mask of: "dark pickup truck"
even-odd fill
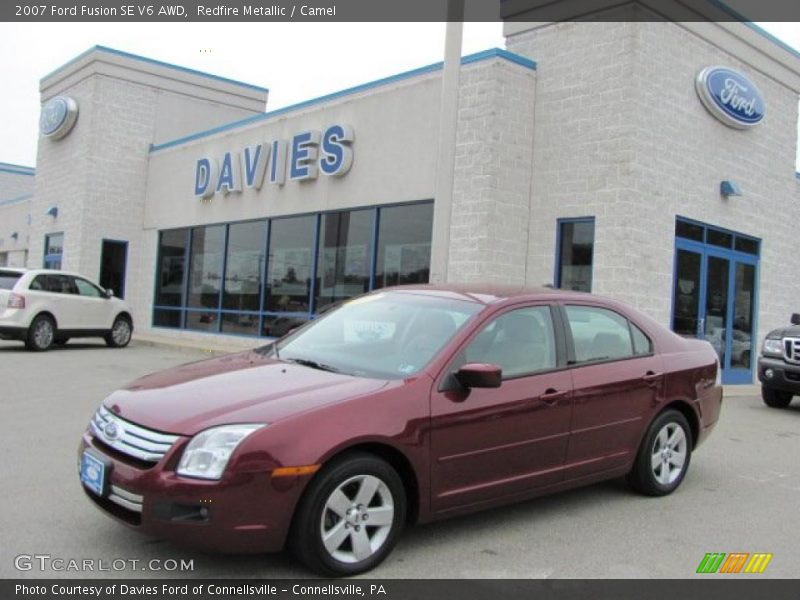
[[[784,408],[788,406],[794,395],[800,395],[800,314],[795,313],[791,318],[791,326],[774,330],[767,335],[758,362],[758,376],[762,386],[762,398],[766,405],[775,408]]]

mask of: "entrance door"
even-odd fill
[[[125,241],[103,240],[102,245],[100,278],[99,283],[105,289],[113,290],[116,297],[125,298],[126,262],[127,264],[127,249],[128,243]]]
[[[675,270],[672,329],[680,335],[705,339],[710,342],[718,354],[722,368],[722,379],[725,384],[751,383],[754,352],[752,347],[755,336],[755,303],[756,297],[758,256],[744,250],[752,247],[734,242],[735,234],[724,232],[730,239],[730,249],[716,243],[728,243],[722,232],[708,231],[702,241],[676,238]]]

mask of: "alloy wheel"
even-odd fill
[[[654,478],[662,485],[670,485],[678,479],[683,471],[686,462],[688,450],[688,442],[684,430],[678,423],[670,422],[663,426],[655,437],[651,453],[651,466]]]
[[[131,329],[129,323],[123,319],[119,319],[114,325],[112,332],[112,338],[115,344],[119,346],[122,346],[128,343],[131,335]]]
[[[38,348],[47,348],[52,344],[54,336],[53,324],[47,319],[40,319],[36,325],[34,332],[34,340]]]
[[[379,478],[373,475],[358,475],[348,479],[335,488],[326,501],[321,516],[320,529],[323,545],[331,557],[343,563],[355,563],[364,561],[376,553],[385,542],[391,531],[394,519],[395,509],[393,496],[388,486]]]

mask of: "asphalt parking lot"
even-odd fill
[[[800,548],[796,516],[800,494],[800,399],[784,411],[766,408],[756,396],[727,397],[717,430],[693,457],[688,476],[677,493],[662,499],[643,498],[630,492],[623,481],[613,481],[512,506],[410,529],[384,564],[367,577],[414,578],[693,578],[706,552],[767,552],[775,555],[764,574],[746,577],[796,578]],[[138,535],[104,516],[85,498],[76,474],[76,449],[81,434],[99,402],[115,388],[145,373],[209,356],[201,351],[133,343],[127,350],[108,350],[101,342],[73,343],[43,354],[27,353],[19,343],[0,342],[0,395],[3,459],[0,463],[2,510],[2,543],[0,547],[0,577],[247,577],[284,578],[305,577],[309,574],[286,555],[227,556],[203,554]],[[192,560],[194,569],[184,573],[132,569],[99,573],[41,571],[37,566],[26,572],[15,569],[15,557],[21,555],[49,555],[54,558],[82,559]]]

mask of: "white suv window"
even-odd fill
[[[97,298],[102,297],[101,291],[94,285],[88,281],[80,278],[75,278],[74,280],[77,287],[78,291],[81,296],[89,297],[93,297]]]
[[[21,276],[21,273],[13,271],[8,271],[0,270],[0,289],[5,289],[9,290],[13,288]]]

